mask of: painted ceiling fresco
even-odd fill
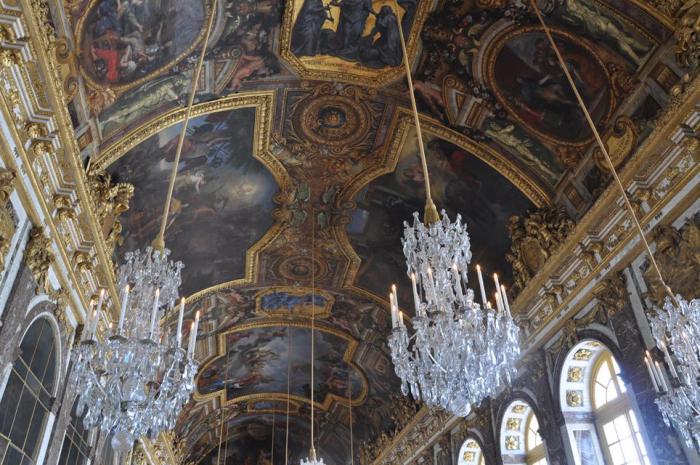
[[[204,464],[282,464],[287,405],[290,410],[290,459],[297,460],[308,451],[310,399],[310,318],[314,308],[319,348],[315,376],[318,446],[327,465],[349,462],[349,403],[355,419],[353,451],[395,428],[396,403],[400,400],[386,341],[389,330],[386,296],[390,283],[399,283],[401,304],[408,304],[400,240],[402,223],[423,207],[423,183],[398,42],[399,22],[406,36],[437,206],[467,221],[475,262],[510,283],[508,223],[511,217],[556,202],[575,214],[584,213],[608,178],[604,166],[594,157],[591,134],[527,2],[498,0],[219,0],[215,9],[209,0],[71,0],[57,24],[66,26],[78,64],[80,88],[73,101],[81,145],[90,156],[90,171],[108,171],[118,180],[135,184],[135,196],[122,218],[121,242],[114,257],[150,243],[156,234],[185,104],[208,18],[214,14],[214,25],[186,137],[165,238],[175,258],[184,261],[183,292],[189,296],[187,314],[203,311],[196,356],[202,363],[195,399],[181,417],[175,432],[187,441],[190,460]],[[663,16],[628,0],[540,0],[540,5],[587,104],[619,164],[643,141],[678,75],[666,64],[669,23]]]

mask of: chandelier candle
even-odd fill
[[[181,298],[179,309],[178,320],[177,324],[176,337],[176,342],[177,348],[181,348],[182,338],[182,325],[184,316],[185,298]]]

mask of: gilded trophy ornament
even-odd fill
[[[700,217],[696,216],[679,230],[671,225],[662,225],[655,228],[653,237],[656,244],[656,249],[654,257],[669,286],[684,298],[688,299],[692,298],[700,285]],[[650,267],[644,274],[649,286],[648,297],[658,305],[662,305],[667,294],[660,284],[657,275]]]
[[[689,68],[694,72],[700,65],[700,0],[687,0],[680,9],[680,17],[675,35],[677,40],[676,51],[676,57],[679,64],[684,67]]]
[[[529,280],[543,267],[545,263],[554,253],[558,247],[574,229],[575,223],[562,207],[548,206],[537,210],[523,217],[512,216],[508,225],[511,242],[511,248],[506,258],[512,267],[515,281],[513,288],[516,293],[525,288]]]
[[[43,228],[34,225],[29,234],[29,240],[25,250],[24,261],[32,273],[37,284],[36,288],[36,292],[46,291],[47,287],[47,279],[49,270],[55,259],[53,252],[51,250],[51,241],[44,234]]]
[[[127,183],[113,183],[110,175],[101,173],[88,174],[88,187],[93,202],[93,206],[96,218],[99,225],[102,229],[103,237],[110,252],[114,250],[121,240],[122,225],[119,219],[120,215],[129,209],[129,203],[134,194],[134,185]]]

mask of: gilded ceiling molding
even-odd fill
[[[228,348],[226,341],[227,335],[249,330],[263,328],[294,328],[311,329],[311,319],[272,318],[261,321],[237,325],[223,332],[217,334],[217,352],[201,365],[200,372],[204,372],[208,366],[217,360],[226,356]],[[348,344],[343,355],[343,361],[360,376],[362,383],[362,390],[359,396],[352,399],[352,406],[362,405],[368,395],[369,387],[369,382],[366,375],[360,366],[353,362],[353,358],[359,345],[358,341],[350,335],[331,326],[318,322],[315,327],[317,331],[331,334],[345,340]],[[225,385],[221,390],[208,394],[201,395],[196,388],[193,394],[194,402],[202,402],[217,398],[221,406],[231,405],[242,402],[268,400],[287,401],[287,394],[274,392],[250,394],[227,399],[226,388]],[[328,411],[332,404],[336,402],[346,405],[348,401],[346,396],[341,397],[328,392],[322,403],[314,402],[317,408]],[[290,394],[289,399],[295,401],[310,404],[311,402],[308,398]]]

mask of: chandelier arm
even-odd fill
[[[536,0],[530,0],[531,4],[556,55],[560,66],[564,73],[574,93],[580,107],[593,133],[599,147],[621,192],[626,207],[629,212],[638,231],[642,242],[649,256],[650,261],[665,291],[676,305],[679,306],[677,299],[670,288],[666,283],[651,250],[643,229],[632,206],[625,189],[620,179],[606,147],[579,92],[577,87],[563,58],[554,40],[550,29],[546,23],[536,3]]]
[[[396,1],[396,17],[402,50],[404,67],[409,89],[409,93],[419,149],[419,153],[424,177],[424,181],[426,196],[425,215],[424,220],[426,224],[431,224],[440,220],[434,203],[432,199],[429,174],[421,129],[420,119],[416,103],[414,86],[412,80],[408,54],[401,22],[398,13],[400,7]]]
[[[201,72],[214,21],[213,21],[216,14],[217,0],[212,0],[211,11],[201,51],[192,81],[191,91],[189,96],[182,128],[180,133],[176,150],[174,163],[170,178],[159,232],[154,242],[155,249],[163,250],[165,246],[165,233],[169,211],[171,205],[173,192],[185,136],[190,118],[195,95]]]

